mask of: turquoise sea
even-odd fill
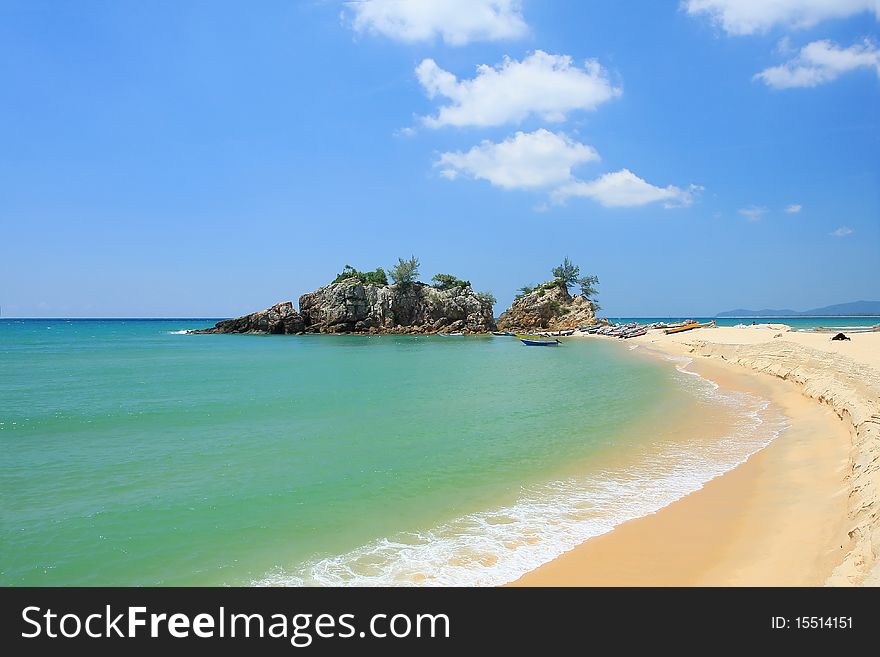
[[[672,502],[737,464],[784,429],[785,419],[767,402],[749,394],[725,392],[685,369],[685,362],[644,355],[621,342],[574,338],[555,349],[525,347],[515,339],[494,337],[185,335],[182,330],[212,325],[213,320],[0,320],[0,585],[498,584],[510,581],[586,539]]]

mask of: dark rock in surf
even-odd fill
[[[255,334],[295,334],[304,332],[305,326],[302,316],[293,307],[292,302],[286,301],[274,305],[267,309],[237,318],[220,321],[213,328],[189,331],[190,333],[201,334],[236,333]]]

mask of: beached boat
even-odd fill
[[[700,324],[695,322],[696,323],[686,324],[683,325],[665,329],[663,334],[673,334],[682,332],[687,331],[698,328],[701,326]]]
[[[648,331],[648,327],[639,327],[641,328],[634,329],[625,333],[620,336],[623,339],[627,339],[641,336],[646,335]]]
[[[511,337],[515,335],[514,333],[505,331],[492,331],[492,335],[497,336],[509,336]]]
[[[678,333],[695,329],[700,328],[713,327],[717,324],[714,320],[710,322],[702,323],[696,322],[673,328],[669,328],[664,330],[665,335],[671,334]]]
[[[520,338],[521,342],[527,346],[556,346],[560,344],[559,340],[554,339],[554,340],[541,339],[537,340],[534,339]]]
[[[636,323],[632,323],[624,325],[617,325],[613,327],[609,330],[602,334],[608,335],[612,337],[621,337],[628,332],[635,330],[640,326]]]

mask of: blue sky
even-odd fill
[[[233,316],[297,297],[329,281],[346,264],[371,269],[416,254],[425,280],[438,271],[453,273],[496,295],[500,314],[522,284],[540,282],[565,255],[601,279],[599,300],[608,315],[703,315],[739,307],[799,309],[880,296],[880,25],[873,0],[758,1],[610,2],[481,0],[332,2],[55,2],[0,0],[0,301],[4,316]]]

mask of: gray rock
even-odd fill
[[[444,290],[418,282],[407,285],[387,285],[365,284],[354,277],[324,287],[300,297],[300,313],[295,311],[291,302],[279,303],[266,310],[241,317],[218,322],[214,328],[191,331],[191,333],[262,333],[266,334],[329,333],[425,333],[448,332],[484,333],[495,329],[492,308],[481,300],[469,286],[463,287],[458,286]]]
[[[220,321],[213,328],[189,331],[196,334],[239,333],[264,334],[295,334],[304,332],[305,326],[302,316],[295,311],[291,300],[277,304],[265,310],[236,318]]]
[[[514,301],[510,308],[501,314],[497,324],[499,330],[532,330],[537,329],[553,331],[571,329],[596,322],[592,301],[580,295],[571,296],[565,284],[559,281],[551,281],[540,286],[530,293]]]
[[[354,277],[324,287],[300,297],[300,310],[307,332],[336,333],[341,332],[400,333],[425,333],[455,331],[482,333],[494,330],[492,308],[481,301],[469,286],[444,290],[418,282],[407,285],[380,285],[363,283]]]

